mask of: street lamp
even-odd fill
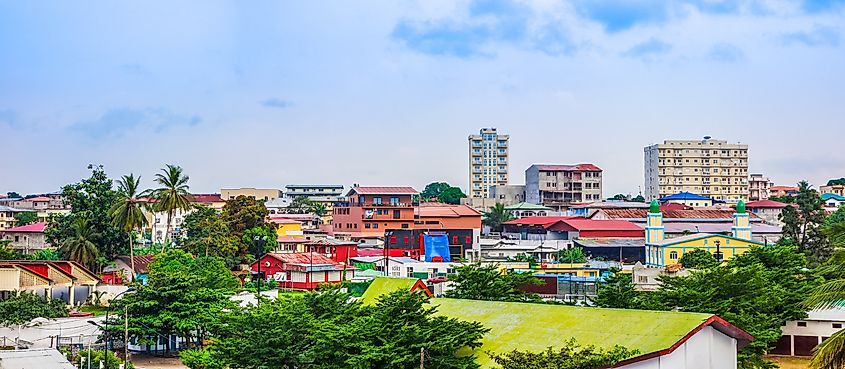
[[[266,242],[267,238],[266,236],[255,236],[253,239],[256,250],[256,257],[258,265],[257,268],[257,278],[258,278],[256,286],[257,288],[257,294],[256,296],[257,300],[256,304],[260,304],[261,295],[261,284],[262,280],[261,271],[261,263],[262,265],[261,257],[263,254],[263,247]]]
[[[723,259],[723,255],[721,251],[720,250],[720,240],[715,240],[716,250],[716,251],[713,255],[715,260],[720,263],[721,263]]]
[[[103,328],[106,335],[104,355],[104,360],[105,368],[108,368],[108,362],[109,358],[108,354],[109,348],[109,334],[107,333],[109,316],[111,309],[111,302],[108,308],[106,314],[103,327],[93,320],[88,320],[88,323],[92,324],[99,327]],[[125,338],[127,340],[124,354],[126,362],[128,363],[128,340],[126,337],[128,337],[128,309],[127,309],[125,319],[127,319],[125,323]],[[126,290],[114,296],[111,300],[115,300],[122,295],[127,293],[131,293],[137,290],[133,287],[131,287]]]

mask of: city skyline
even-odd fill
[[[604,170],[604,196],[636,192],[643,184],[643,147],[673,139],[699,139],[704,136],[749,145],[749,173],[762,173],[779,185],[807,179],[817,187],[845,173],[845,160],[823,139],[840,127],[845,107],[838,101],[845,87],[842,45],[843,3],[839,1],[698,1],[629,3],[468,1],[462,2],[380,3],[374,6],[256,3],[247,8],[237,3],[154,3],[77,7],[72,4],[0,3],[0,45],[6,55],[0,62],[0,131],[8,157],[0,163],[0,192],[51,192],[87,176],[88,163],[103,164],[112,178],[131,172],[143,176],[143,186],[151,186],[154,173],[167,162],[184,166],[194,192],[215,192],[227,187],[281,187],[291,183],[326,183],[423,186],[431,181],[446,181],[468,192],[466,137],[490,126],[511,136],[509,158],[512,185],[524,183],[524,170],[533,164],[594,164]]]

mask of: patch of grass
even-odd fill
[[[107,307],[88,305],[83,306],[79,307],[78,311],[83,312],[88,312],[92,313],[96,316],[103,315],[105,315],[108,308]]]
[[[807,357],[781,356],[766,356],[766,359],[774,361],[778,363],[781,369],[807,369],[811,358]]]

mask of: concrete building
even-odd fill
[[[467,197],[461,200],[463,204],[468,205],[474,208],[482,211],[486,211],[491,207],[498,203],[508,206],[524,202],[525,196],[525,185],[497,185],[489,187],[488,197],[480,198]]]
[[[690,207],[710,207],[714,205],[714,200],[711,198],[687,192],[681,192],[658,199],[659,202],[665,204],[681,204]]]
[[[782,327],[782,336],[770,353],[778,355],[801,356],[811,356],[813,349],[826,339],[830,337],[834,334],[842,330],[845,319],[845,308],[840,307],[830,309],[809,311],[806,319],[794,321],[787,321]]]
[[[769,197],[796,196],[799,192],[798,187],[792,186],[787,186],[777,185],[769,187]]]
[[[730,203],[748,199],[749,192],[748,179],[748,144],[732,144],[722,140],[714,140],[706,135],[703,140],[667,140],[662,143],[645,147],[645,194],[646,200],[656,199],[679,192],[692,192]]]
[[[564,211],[573,205],[588,202],[600,201],[602,197],[602,169],[592,164],[562,165],[556,165],[534,164],[525,171],[525,201],[534,204],[542,205],[558,211]]]
[[[336,202],[340,201],[343,195],[344,186],[339,184],[319,185],[314,185],[306,184],[304,185],[289,185],[285,186],[285,191],[284,195],[285,199],[292,201],[297,198],[302,197],[306,198],[315,203],[325,204],[326,212],[322,218],[323,224],[331,224],[333,207]]]
[[[761,200],[747,203],[746,208],[752,213],[763,219],[765,222],[782,227],[783,223],[780,221],[779,217],[783,209],[790,205],[783,203],[770,200]]]
[[[819,196],[823,202],[823,206],[825,210],[829,212],[833,212],[837,210],[841,206],[845,203],[845,196],[841,196],[833,193],[823,193]]]
[[[468,193],[470,198],[489,198],[490,186],[507,185],[509,177],[509,135],[499,134],[496,128],[482,128],[478,135],[469,135],[469,184]]]
[[[16,208],[10,206],[0,205],[0,230],[8,229],[15,227],[16,223],[15,215],[19,213],[28,212],[27,210]]]
[[[46,223],[35,223],[19,227],[10,228],[0,231],[0,239],[11,241],[9,248],[25,254],[31,254],[40,250],[51,248],[47,243],[45,233]]]
[[[765,200],[769,198],[769,190],[774,184],[769,179],[762,174],[750,174],[749,179],[749,201],[756,201]]]
[[[332,219],[332,233],[339,238],[358,240],[362,238],[382,238],[386,229],[413,229],[419,200],[419,192],[411,187],[377,187],[357,186],[350,189],[342,202],[338,202],[333,208]]]
[[[277,189],[268,189],[246,188],[239,188],[235,189],[221,189],[221,198],[224,200],[229,200],[241,195],[253,198],[257,200],[269,201],[269,200],[282,197],[283,195],[282,191]]]
[[[839,196],[845,196],[845,185],[836,184],[834,185],[820,186],[819,191],[821,193],[831,193],[835,194]]]

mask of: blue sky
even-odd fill
[[[767,174],[781,185],[807,179],[816,184],[845,174],[845,159],[837,140],[845,121],[845,1],[719,0],[637,1],[491,1],[277,2],[184,1],[114,2],[27,2],[0,0],[0,129],[4,158],[0,163],[0,191],[45,192],[85,176],[87,163],[102,163],[112,176],[133,172],[149,180],[165,162],[184,166],[195,192],[209,192],[232,186],[282,187],[286,183],[328,183],[421,186],[439,179],[467,187],[467,136],[488,125],[511,135],[511,183],[523,183],[523,170],[533,163],[595,163],[605,170],[605,193],[636,193],[643,180],[642,147],[666,139],[712,137],[750,144],[750,170]]]

